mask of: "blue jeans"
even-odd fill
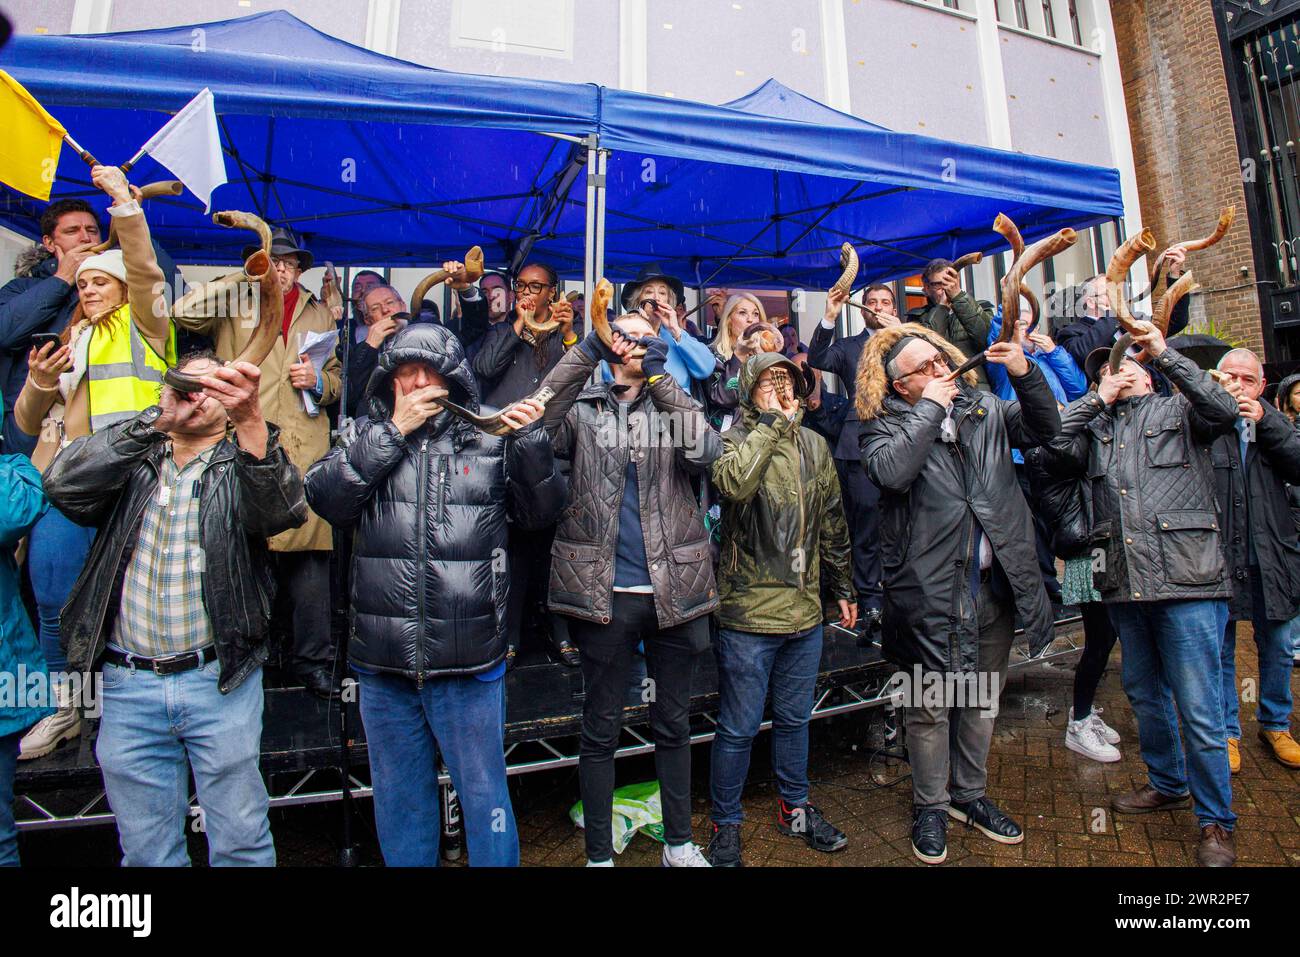
[[[377,833],[387,866],[434,866],[438,864],[441,829],[437,755],[440,749],[460,801],[470,863],[474,866],[519,866],[519,841],[508,789],[503,745],[505,677],[483,682],[472,676],[451,676],[425,680],[422,689],[412,680],[399,675],[359,673],[361,714],[366,734],[373,785]]]
[[[1228,612],[1226,602],[1206,600],[1169,600],[1150,602],[1122,602],[1108,605],[1108,611],[1121,643],[1123,684],[1137,720],[1141,752],[1148,769],[1151,786],[1165,795],[1182,796],[1190,791],[1200,825],[1217,824],[1231,830],[1237,817],[1231,810],[1232,794],[1227,756],[1220,649]],[[1179,725],[1187,745],[1186,755],[1179,737]]]
[[[718,630],[716,649],[720,703],[718,723],[711,753],[711,818],[716,825],[742,823],[741,795],[749,769],[752,743],[762,721],[765,703],[770,689],[772,704],[772,763],[781,799],[789,806],[800,806],[808,802],[808,727],[823,643],[821,625],[800,636],[755,634],[725,629]]]
[[[10,866],[15,867],[19,865],[17,834],[14,812],[14,785],[19,747],[23,732],[0,737],[0,867]]]
[[[28,566],[39,617],[39,636],[42,650],[51,673],[67,670],[67,659],[60,642],[60,614],[85,563],[95,536],[95,529],[78,526],[52,506],[34,526],[30,534]]]
[[[263,707],[262,673],[258,669],[226,696],[218,691],[219,662],[214,661],[200,669],[161,677],[150,671],[105,664],[103,669],[102,716],[96,747],[110,805],[116,817],[125,866],[189,866],[185,828],[204,828],[211,866],[275,866],[276,858],[267,816],[269,800],[259,768]],[[191,823],[188,780],[192,768],[202,818]]]
[[[1252,594],[1252,621],[1259,665],[1259,683],[1256,719],[1260,729],[1272,731],[1289,731],[1292,703],[1291,685],[1294,637],[1297,620],[1271,621],[1267,619],[1260,570],[1256,565],[1250,571]],[[1236,622],[1228,622],[1223,633],[1222,652],[1223,693],[1227,737],[1241,739],[1239,701],[1235,670]]]

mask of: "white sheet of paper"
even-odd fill
[[[306,355],[317,371],[321,370],[335,352],[338,338],[337,329],[324,332],[309,332],[301,336],[298,349],[299,355]],[[309,390],[300,390],[306,413],[313,418],[319,414],[319,409]]]

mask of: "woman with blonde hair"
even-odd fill
[[[21,432],[40,437],[31,462],[44,473],[64,447],[73,440],[128,419],[157,402],[164,370],[176,361],[175,337],[163,291],[166,286],[140,206],[120,168],[95,166],[91,180],[114,201],[109,210],[121,248],[94,255],[82,262],[74,277],[79,301],[57,344],[49,341],[30,351],[28,376],[14,407],[15,421]],[[52,507],[31,530],[28,560],[38,610],[41,645],[52,674],[67,670],[67,662],[60,647],[60,612],[89,552],[95,531],[75,524]],[[39,757],[80,733],[80,717],[65,683],[55,685],[58,711],[34,725],[21,742],[20,760]]]
[[[761,301],[753,294],[741,292],[729,295],[722,309],[717,333],[710,347],[719,360],[719,365],[709,383],[708,401],[710,422],[716,427],[722,428],[721,422],[729,415],[734,415],[740,401],[737,386],[739,374],[744,361],[752,352],[744,340],[746,331],[756,324],[768,325],[768,319]]]

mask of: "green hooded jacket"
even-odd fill
[[[774,366],[786,365],[797,383],[803,379],[799,368],[779,353],[765,353],[749,358],[741,370],[739,385],[741,417],[723,436],[723,454],[712,464],[712,479],[722,499],[720,564],[718,570],[720,627],[762,634],[793,634],[823,623],[822,578],[825,574],[828,596],[834,599],[857,600],[851,583],[850,542],[838,478],[826,439],[801,425],[803,409],[790,421],[779,413],[763,412],[754,406],[751,393],[761,373]]]

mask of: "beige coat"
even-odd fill
[[[165,278],[157,262],[145,216],[139,213],[115,217],[116,234],[122,250],[127,276],[128,301],[133,324],[158,355],[165,355],[171,327],[164,298]],[[82,376],[66,405],[57,386],[48,390],[36,385],[30,374],[15,404],[14,412],[17,425],[25,433],[40,437],[32,458],[33,464],[44,472],[52,462],[60,448],[60,421],[67,441],[90,434],[89,384],[87,375]],[[69,328],[69,342],[74,342],[86,323],[84,318]],[[99,335],[102,331],[91,329],[90,335]]]
[[[281,428],[279,441],[291,462],[303,473],[330,450],[330,423],[325,407],[338,401],[341,387],[341,365],[336,355],[331,355],[322,372],[323,392],[317,417],[306,414],[301,393],[289,382],[289,366],[297,361],[298,340],[308,332],[326,332],[337,328],[331,312],[321,301],[300,285],[297,305],[289,329],[287,346],[283,336],[277,336],[273,349],[261,365],[260,405],[265,419]],[[218,290],[233,277],[226,276],[205,285],[204,298],[184,310],[185,314],[174,316],[178,325],[212,338],[215,350],[222,361],[230,361],[244,348],[255,326],[250,315],[213,318],[216,303],[234,301],[247,305],[247,297],[231,299]],[[269,547],[274,551],[328,550],[332,548],[331,526],[310,510],[307,524],[269,539]]]

